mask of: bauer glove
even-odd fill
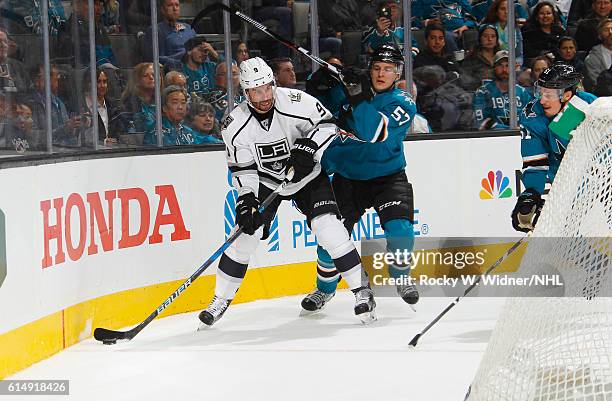
[[[347,67],[343,73],[345,86],[344,84],[343,89],[351,106],[355,107],[363,101],[368,101],[373,98],[373,94],[371,86],[369,74],[367,70],[363,70],[353,67]]]
[[[259,202],[253,193],[250,192],[238,197],[236,205],[236,224],[242,229],[245,234],[252,235],[263,223],[263,218],[261,214],[258,210],[259,206]]]
[[[518,231],[527,232],[533,230],[538,219],[544,203],[539,192],[531,188],[527,188],[518,198],[517,203],[514,208],[511,215],[513,228]]]
[[[300,181],[311,173],[316,163],[314,159],[315,154],[318,149],[317,143],[310,139],[306,138],[298,138],[295,142],[293,149],[291,149],[290,157],[285,171],[289,178],[291,175],[291,169],[293,174],[290,180],[291,182],[296,183]]]

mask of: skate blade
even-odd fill
[[[374,311],[370,311],[372,312],[366,312],[359,315],[358,316],[360,320],[363,325],[368,325],[378,320]]]
[[[415,312],[417,312],[415,305],[411,304],[408,304],[411,309]]]
[[[319,313],[323,309],[318,309],[313,311],[307,310],[302,308],[302,309],[300,312],[299,317],[306,317],[314,315]]]

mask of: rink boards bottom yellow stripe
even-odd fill
[[[77,304],[0,335],[0,380],[52,355],[91,336],[95,327],[105,327],[115,329],[138,324],[145,318],[185,280],[178,280],[124,291],[104,296]],[[316,262],[302,263],[252,269],[248,270],[245,280],[232,304],[307,293],[315,286],[316,274]],[[199,278],[163,312],[162,316],[204,309],[212,297],[214,288],[214,276],[207,275]],[[479,269],[471,268],[463,271],[467,274],[477,274],[483,272],[513,244],[487,245],[487,262]],[[523,251],[516,251],[496,272],[514,271],[518,265]],[[413,274],[427,274],[434,277],[450,274],[447,268],[434,266],[430,268],[418,269]],[[473,246],[468,249],[472,252],[480,247]],[[461,251],[467,248],[459,247],[452,250]],[[300,307],[297,302],[295,306],[296,312]],[[339,288],[346,288],[343,282]]]

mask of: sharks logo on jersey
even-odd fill
[[[289,155],[289,146],[286,139],[282,139],[275,142],[259,144],[259,143],[255,144],[258,160],[259,158],[261,168],[270,173],[277,175],[281,174],[284,168]]]

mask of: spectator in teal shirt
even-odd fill
[[[187,94],[180,86],[170,85],[163,90],[162,97],[162,111],[163,115],[162,122],[162,136],[163,144],[167,146],[176,145],[196,145],[206,143],[220,143],[219,140],[209,135],[204,135],[195,131],[183,123],[188,111],[187,108]],[[155,130],[150,130],[145,135],[144,140],[144,144],[156,144]]]
[[[183,59],[182,72],[187,78],[188,93],[192,94],[194,93],[199,95],[210,92],[215,86],[215,75],[216,63],[209,59],[209,55],[219,57],[213,48],[214,55],[210,52],[211,46],[203,37],[196,37],[187,41],[185,44],[186,53]]]

